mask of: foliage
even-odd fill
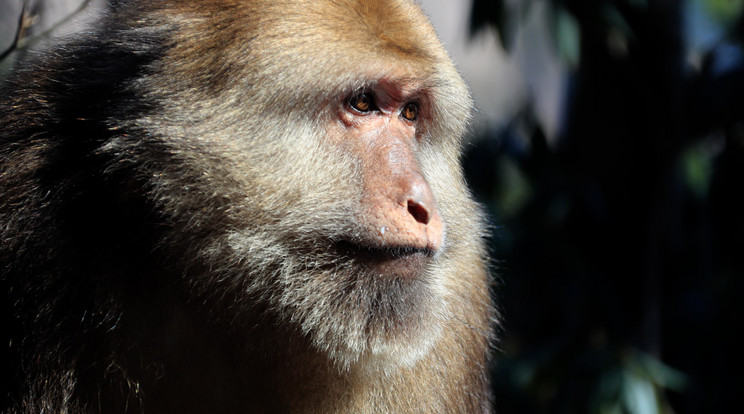
[[[466,157],[466,168],[472,184],[498,224],[492,243],[498,262],[500,282],[497,291],[504,318],[501,349],[493,375],[498,413],[671,413],[724,412],[734,404],[742,382],[739,369],[728,361],[743,344],[740,335],[744,305],[737,297],[743,284],[744,263],[738,258],[744,246],[744,199],[741,185],[744,174],[744,60],[742,52],[744,2],[736,0],[691,0],[675,2],[659,0],[474,0],[472,33],[493,28],[507,52],[516,49],[524,33],[521,24],[540,3],[549,10],[543,23],[551,28],[553,51],[569,74],[566,103],[562,109],[562,130],[550,137],[530,104],[502,130],[488,132]],[[701,20],[708,26],[713,41],[699,41],[693,28]]]

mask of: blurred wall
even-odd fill
[[[527,18],[517,23],[520,35],[516,36],[509,52],[505,51],[496,33],[491,30],[484,30],[471,37],[470,30],[471,1],[433,0],[420,0],[421,5],[430,17],[444,44],[471,88],[479,112],[476,122],[476,131],[498,130],[525,106],[530,105],[549,140],[553,139],[561,129],[561,112],[566,94],[566,67],[556,54],[549,29],[546,2],[533,2]]]
[[[499,44],[494,32],[482,32],[471,38],[469,34],[469,25],[471,6],[470,1],[434,0],[422,0],[421,5],[429,16],[447,50],[471,88],[479,113],[476,119],[476,125],[480,127],[496,126],[508,120],[526,99],[527,86],[520,72],[518,57],[508,56]]]

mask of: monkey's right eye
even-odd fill
[[[369,112],[376,109],[373,96],[368,93],[362,93],[349,98],[349,105],[356,110],[363,113]]]

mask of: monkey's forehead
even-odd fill
[[[450,125],[464,125],[471,114],[472,102],[467,87],[443,48],[431,24],[418,6],[409,0],[135,0],[127,25],[145,30],[165,29],[171,42],[163,57],[158,72],[167,72],[168,82],[159,84],[186,91],[205,91],[205,86],[215,92],[225,91],[258,109],[288,101],[288,109],[307,112],[319,99],[328,100],[365,88],[383,85],[392,93],[422,95],[432,102],[432,117]],[[275,85],[270,91],[252,85]]]
[[[249,39],[279,40],[287,46],[291,43],[308,44],[316,48],[337,46],[346,51],[352,46],[367,53],[382,52],[386,55],[394,55],[399,59],[430,59],[435,56],[441,58],[443,53],[435,32],[420,8],[410,0],[211,0],[204,1],[180,0],[166,2],[157,0],[146,7],[165,8],[170,15],[174,12],[200,20],[206,18],[215,29],[233,31],[243,31]]]
[[[407,0],[273,0],[217,0],[199,1],[177,0],[170,2],[142,2],[146,15],[158,15],[185,35],[180,37],[178,49],[186,50],[186,55],[211,55],[213,60],[223,57],[222,67],[237,65],[249,68],[252,73],[264,73],[269,76],[285,75],[286,80],[328,79],[336,87],[345,83],[356,85],[362,82],[375,82],[380,78],[408,80],[430,80],[437,74],[446,74],[441,78],[460,79],[428,20],[417,5]]]

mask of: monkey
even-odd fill
[[[489,367],[497,317],[492,297],[484,214],[468,190],[459,162],[474,107],[469,91],[420,7],[410,0],[129,0],[117,2],[93,29],[60,42],[17,68],[3,83],[0,102],[0,281],[3,294],[2,413],[141,413],[492,413]]]

